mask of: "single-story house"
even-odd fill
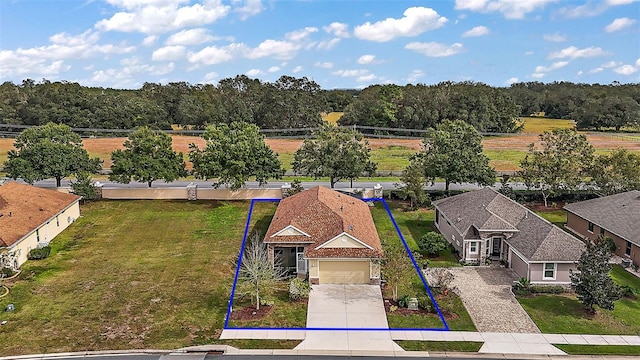
[[[368,205],[361,200],[322,186],[317,186],[281,200],[277,208],[264,239],[268,247],[270,257],[275,263],[288,268],[299,276],[308,276],[311,284],[378,284],[380,280],[380,266],[379,261],[383,255],[381,243]]]
[[[640,264],[640,191],[634,190],[627,192],[570,204],[563,207],[567,212],[567,222],[566,227],[575,233],[592,240],[600,236],[612,237],[616,245],[615,254],[632,260],[636,264]]]
[[[483,266],[487,258],[494,260],[503,260],[519,277],[528,279],[532,284],[570,284],[570,270],[576,268],[576,264],[585,249],[585,245],[582,241],[567,233],[518,203],[487,187],[479,190],[469,192],[435,201],[435,225],[458,252],[461,260],[468,262],[477,262]]]
[[[56,236],[66,228],[76,219],[80,216],[79,202],[80,197],[75,195],[14,182],[10,182],[0,186],[0,254],[4,254],[0,266],[18,269],[27,259],[29,250],[45,246]]]

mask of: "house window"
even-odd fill
[[[60,226],[59,223],[59,216],[56,216],[56,226],[59,227]]]
[[[477,246],[477,242],[470,242],[469,245],[469,253],[472,254],[477,254],[478,251]]]
[[[435,218],[435,222],[438,223],[439,221],[440,214],[438,209],[436,209]]]
[[[591,233],[595,232],[594,231],[594,224],[591,222],[589,222],[588,225],[588,231]]]
[[[554,263],[544,263],[544,267],[543,280],[555,280],[556,278],[556,264]]]
[[[603,236],[605,235],[605,229],[601,227],[600,228],[600,235]]]
[[[631,250],[632,246],[631,242],[627,241],[626,243],[625,254],[628,256],[632,255],[631,254]]]
[[[36,230],[36,234],[37,242],[40,242],[40,237],[39,230]]]

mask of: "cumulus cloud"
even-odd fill
[[[216,39],[210,34],[208,29],[202,28],[193,28],[195,29],[183,30],[172,35],[164,42],[168,45],[183,45],[187,46],[192,45],[197,45],[211,41]]]
[[[255,77],[260,75],[264,73],[259,69],[249,69],[245,74],[250,77]]]
[[[557,33],[553,33],[555,34],[547,34],[543,35],[543,40],[550,42],[563,42],[567,40],[567,39],[566,35],[564,35]]]
[[[329,69],[333,68],[334,64],[330,62],[317,62],[316,61],[315,66],[318,67],[325,69]]]
[[[297,73],[301,72],[303,69],[303,67],[301,66],[296,66],[296,67],[292,69],[292,71],[294,74]]]
[[[511,85],[515,83],[518,83],[519,81],[520,80],[516,77],[512,77],[505,81],[506,86],[507,85]]]
[[[312,33],[318,32],[318,28],[314,27],[305,27],[305,28],[287,33],[286,35],[285,33],[285,39],[291,41],[298,42],[303,41],[308,39]]]
[[[93,84],[111,84],[112,87],[125,88],[131,88],[139,86],[139,82],[135,79],[137,75],[142,74],[159,76],[169,74],[175,70],[175,65],[173,62],[169,63],[152,65],[146,64],[136,57],[120,60],[121,68],[111,68],[94,71],[91,77],[87,82]]]
[[[616,67],[612,69],[615,73],[622,75],[629,75],[633,74],[638,71],[640,71],[640,58],[638,58],[635,63],[635,65],[626,64]]]
[[[455,0],[455,10],[467,10],[475,12],[485,13],[498,12],[502,13],[505,18],[512,19],[522,19],[527,14],[545,7],[548,3],[555,2],[555,0],[525,0],[521,1],[505,0]]]
[[[291,42],[268,39],[259,44],[256,48],[248,49],[245,56],[250,59],[257,59],[265,57],[272,57],[278,59],[287,60],[293,58],[301,46],[298,44]]]
[[[420,53],[429,57],[445,57],[455,55],[460,53],[464,51],[464,46],[460,43],[455,43],[450,45],[434,42],[423,43],[417,42],[413,42],[406,45],[405,48]]]
[[[585,4],[561,8],[557,13],[568,18],[577,18],[597,16],[605,11],[609,8],[615,6],[626,5],[639,1],[637,0],[604,0],[606,1],[594,2],[586,2]]]
[[[476,37],[481,36],[488,35],[490,31],[487,27],[483,26],[477,26],[467,31],[462,34],[462,37]]]
[[[320,41],[317,46],[318,49],[321,50],[329,50],[339,43],[341,40],[341,38],[332,38],[334,39]]]
[[[234,13],[235,12],[239,13],[242,20],[245,20],[250,17],[258,14],[264,10],[264,7],[261,0],[245,0],[243,6],[234,9]]]
[[[350,36],[349,32],[349,28],[348,24],[338,22],[334,22],[329,25],[323,27],[323,30],[328,33],[342,38],[347,38]]]
[[[146,37],[145,37],[142,42],[142,45],[149,47],[154,45],[158,39],[159,37],[156,35],[151,35]]]
[[[537,78],[541,78],[547,73],[560,68],[564,67],[570,63],[567,61],[558,61],[560,62],[555,62],[553,63],[549,66],[536,66],[534,70],[534,74],[531,75],[532,77]]]
[[[607,54],[599,47],[591,47],[580,49],[574,46],[570,46],[559,51],[551,52],[548,56],[549,59],[559,59],[568,58],[572,59],[581,58],[587,58],[599,56]]]
[[[155,50],[152,54],[152,61],[173,61],[181,59],[185,56],[186,47],[178,45],[173,46],[166,46]]]
[[[359,57],[357,61],[360,64],[368,64],[372,63],[375,59],[375,56],[373,55],[367,54]]]
[[[212,65],[230,61],[238,54],[240,54],[245,51],[246,47],[244,44],[233,44],[221,47],[215,46],[208,46],[196,52],[190,52],[188,55],[188,61],[191,63],[197,63],[207,65]]]
[[[615,32],[631,26],[636,23],[636,20],[625,17],[621,18],[617,18],[615,19],[609,24],[605,27],[605,31],[608,33]]]
[[[365,40],[379,42],[387,42],[399,37],[412,37],[437,28],[441,27],[448,21],[446,17],[441,16],[434,10],[430,8],[420,7],[410,7],[403,12],[403,17],[399,19],[393,18],[388,18],[384,20],[373,23],[369,22],[354,28],[354,35],[358,38]]]
[[[332,76],[333,75],[344,77],[358,77],[365,76],[370,74],[369,70],[363,69],[354,69],[352,70],[340,70],[332,72]]]
[[[267,70],[270,73],[272,73],[276,72],[280,70],[280,67],[278,66],[272,66]]]
[[[408,83],[414,83],[425,76],[425,75],[424,71],[417,69],[415,70],[414,70],[408,75],[407,80]]]
[[[219,77],[219,74],[216,72],[209,72],[205,74],[203,78],[202,83],[211,83]]]
[[[108,2],[124,11],[117,12],[109,18],[100,20],[94,25],[96,29],[104,31],[137,32],[150,34],[163,33],[169,31],[191,26],[199,26],[212,23],[226,16],[230,10],[230,6],[223,4],[221,0],[205,0],[201,3],[189,4],[183,0],[146,0],[137,1],[125,0],[109,0]]]

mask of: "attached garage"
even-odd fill
[[[370,284],[370,260],[363,261],[333,260],[319,260],[319,284]]]

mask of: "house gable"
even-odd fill
[[[373,248],[347,233],[344,232],[320,245],[315,248],[316,250],[324,248],[326,249],[333,248],[360,248],[373,249]]]
[[[301,236],[310,237],[310,235],[292,225],[289,225],[277,232],[272,235],[271,236],[271,237],[282,236]]]

